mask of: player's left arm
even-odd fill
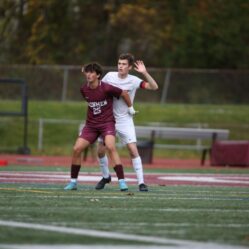
[[[142,74],[146,80],[147,81],[143,82],[143,88],[145,89],[152,90],[156,90],[158,89],[158,85],[156,81],[153,78],[148,72],[143,62],[144,61],[139,60],[134,63],[135,67],[133,68],[138,72]]]

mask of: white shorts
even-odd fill
[[[137,141],[136,137],[135,128],[134,124],[133,119],[126,119],[125,122],[120,122],[115,124],[116,132],[117,135],[120,140],[120,142],[124,145],[131,143],[136,143]],[[103,140],[100,136],[98,139],[98,142],[103,142]]]

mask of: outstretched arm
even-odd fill
[[[134,63],[135,67],[133,68],[138,72],[142,74],[145,78],[147,82],[145,84],[145,89],[152,90],[157,90],[158,88],[158,84],[156,82],[149,73],[148,73],[144,64],[143,61],[139,60]]]

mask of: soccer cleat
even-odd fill
[[[127,185],[126,184],[124,179],[120,179],[119,181],[119,185],[120,191],[127,191],[128,189]]]
[[[75,182],[71,182],[63,189],[66,190],[77,190],[77,183]]]
[[[139,191],[143,192],[147,192],[148,190],[147,184],[146,186],[143,182],[142,184],[139,185]]]
[[[109,178],[104,178],[104,177],[99,181],[95,187],[96,190],[99,190],[104,189],[105,185],[106,184],[111,182],[111,176],[107,177]]]

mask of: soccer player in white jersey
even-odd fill
[[[120,88],[123,90],[127,90],[129,95],[132,102],[134,101],[135,94],[137,89],[157,90],[158,86],[156,82],[152,77],[147,71],[143,61],[139,60],[135,62],[133,54],[125,53],[119,56],[118,63],[118,72],[109,72],[103,77],[102,81]],[[133,167],[136,173],[138,183],[139,191],[148,191],[148,188],[144,181],[143,171],[143,167],[142,162],[137,148],[136,141],[137,143],[136,137],[135,128],[133,120],[133,116],[129,115],[127,111],[127,106],[123,100],[121,99],[118,100],[114,99],[113,106],[114,111],[114,115],[116,122],[115,126],[116,128],[116,132],[120,139],[122,144],[126,145],[129,151]],[[111,183],[111,177],[108,166],[108,159],[105,152],[105,147],[102,140],[99,138],[98,149],[98,155],[100,167],[102,174],[103,178],[99,181],[95,188],[99,190],[104,188],[106,183]],[[136,71],[142,74],[145,80],[130,74],[129,73],[133,66]]]

